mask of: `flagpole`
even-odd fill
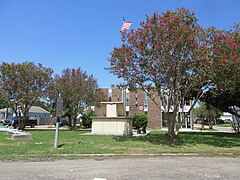
[[[124,111],[124,116],[126,116],[126,110],[125,103],[125,99],[124,86],[124,77],[122,77],[122,99]],[[123,22],[122,22],[124,26],[125,21],[125,18],[123,16]],[[123,41],[122,43],[124,44]]]
[[[123,24],[121,29],[122,37],[122,46],[124,46],[125,38],[126,38],[125,35],[125,31],[129,29],[132,23],[133,22],[125,22],[125,18],[123,16]],[[126,91],[124,83],[124,77],[122,77],[122,87],[123,85],[122,92],[122,98],[124,109],[125,115],[126,117]],[[122,72],[123,74],[123,69]]]
[[[122,101],[124,105],[124,78],[122,76]],[[122,25],[124,25],[125,21],[125,17],[123,17]],[[123,41],[122,44],[124,44]]]

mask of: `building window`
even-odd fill
[[[148,110],[148,96],[146,92],[144,92],[144,111],[147,112]]]
[[[126,89],[126,106],[129,106],[130,102],[129,104],[130,100],[130,96],[129,91],[130,90]]]

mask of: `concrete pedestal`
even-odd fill
[[[32,140],[32,135],[30,134],[12,134],[12,140]]]
[[[131,136],[132,134],[132,122],[131,118],[121,117],[95,117],[93,118],[92,119],[92,134],[105,135],[114,135],[127,136]]]

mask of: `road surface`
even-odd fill
[[[48,162],[0,162],[0,180],[30,180],[46,179],[61,180],[91,180],[99,178],[99,179],[116,180],[147,180],[172,179],[176,180],[197,179],[225,179],[237,180],[240,176],[240,157],[236,158],[222,157],[199,157],[163,156],[161,157],[129,158],[109,158],[101,159],[102,158],[93,159],[63,160],[54,161]]]

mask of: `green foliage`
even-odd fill
[[[96,115],[96,113],[95,112],[91,110],[90,112],[87,112],[83,114],[81,118],[82,120],[81,124],[85,127],[87,128],[91,128],[92,124],[92,117],[95,117]]]
[[[0,66],[0,76],[1,84],[0,99],[5,102],[7,107],[11,107],[16,115],[20,115],[19,110],[23,117],[23,121],[21,124],[20,129],[24,129],[24,122],[31,106],[38,102],[40,98],[42,98],[45,96],[46,90],[49,86],[51,84],[52,80],[51,76],[53,72],[51,68],[44,68],[41,63],[36,65],[32,62],[16,63],[7,63],[3,62]]]
[[[209,105],[211,104],[201,103],[201,106],[199,108],[195,108],[193,112],[193,114],[203,118],[206,118],[208,120],[213,120],[220,117],[222,113],[222,112],[213,106]]]
[[[51,89],[49,91],[49,95],[50,99],[54,102],[56,99],[56,95],[58,95],[58,93],[61,93],[63,99],[63,103],[64,109],[63,107],[64,116],[68,116],[68,118],[72,120],[72,124],[70,125],[74,131],[75,129],[76,131],[76,125],[77,117],[79,113],[83,113],[85,109],[93,104],[95,105],[99,104],[102,100],[103,95],[102,91],[100,91],[98,87],[97,80],[91,75],[89,75],[84,71],[80,68],[73,69],[66,68],[68,69],[63,70],[62,74],[60,75],[55,76],[54,82],[52,85]]]
[[[124,78],[126,86],[132,89],[140,88],[148,94],[149,98],[153,100],[158,107],[166,113],[172,112],[176,118],[182,100],[190,97],[195,97],[190,109],[190,111],[197,101],[202,97],[205,92],[210,90],[216,86],[218,90],[226,89],[233,90],[239,89],[239,75],[240,61],[239,56],[240,46],[239,25],[230,31],[220,31],[213,27],[207,28],[199,27],[194,13],[184,8],[173,11],[168,11],[161,14],[155,13],[151,16],[147,16],[146,21],[142,21],[138,29],[122,33],[122,37],[123,43],[121,47],[114,48],[109,59],[110,65],[109,72],[115,75],[119,78]],[[171,119],[167,118],[168,128],[168,133],[174,136],[175,118]],[[164,100],[167,95],[169,97],[167,104]]]
[[[209,129],[213,129],[213,125],[215,121],[216,124],[216,119],[220,117],[222,113],[220,110],[209,104],[205,103],[201,103],[201,106],[198,108],[194,109],[193,114],[201,118],[203,118],[207,120],[209,127]]]
[[[155,102],[159,109],[167,113],[171,110],[176,118],[180,104],[180,103],[197,84],[197,95],[195,99],[197,100],[202,93],[204,84],[207,79],[205,79],[206,74],[202,70],[209,64],[205,62],[206,61],[209,49],[209,44],[203,40],[206,38],[207,34],[198,24],[194,13],[184,8],[182,8],[175,11],[168,11],[161,14],[155,13],[151,16],[147,16],[146,21],[141,23],[141,27],[128,33],[123,33],[123,43],[122,47],[116,48],[111,52],[111,57],[108,59],[110,63],[109,71],[119,77],[123,77],[127,86],[131,89],[141,88],[145,92],[147,93],[149,98]],[[170,135],[174,135],[175,118],[171,119],[167,118],[168,130]],[[168,96],[168,102],[163,101]]]
[[[135,114],[131,116],[130,116],[133,120],[133,127],[137,129],[138,129],[144,126],[147,126],[148,120],[148,116],[145,114]]]
[[[236,24],[233,28],[228,31],[220,31],[216,32],[214,37],[212,41],[214,47],[213,56],[214,62],[213,60],[214,70],[209,77],[213,86],[206,92],[201,100],[216,107],[224,112],[228,112],[234,115],[237,115],[237,111],[236,107],[240,108],[240,59],[240,24]]]

